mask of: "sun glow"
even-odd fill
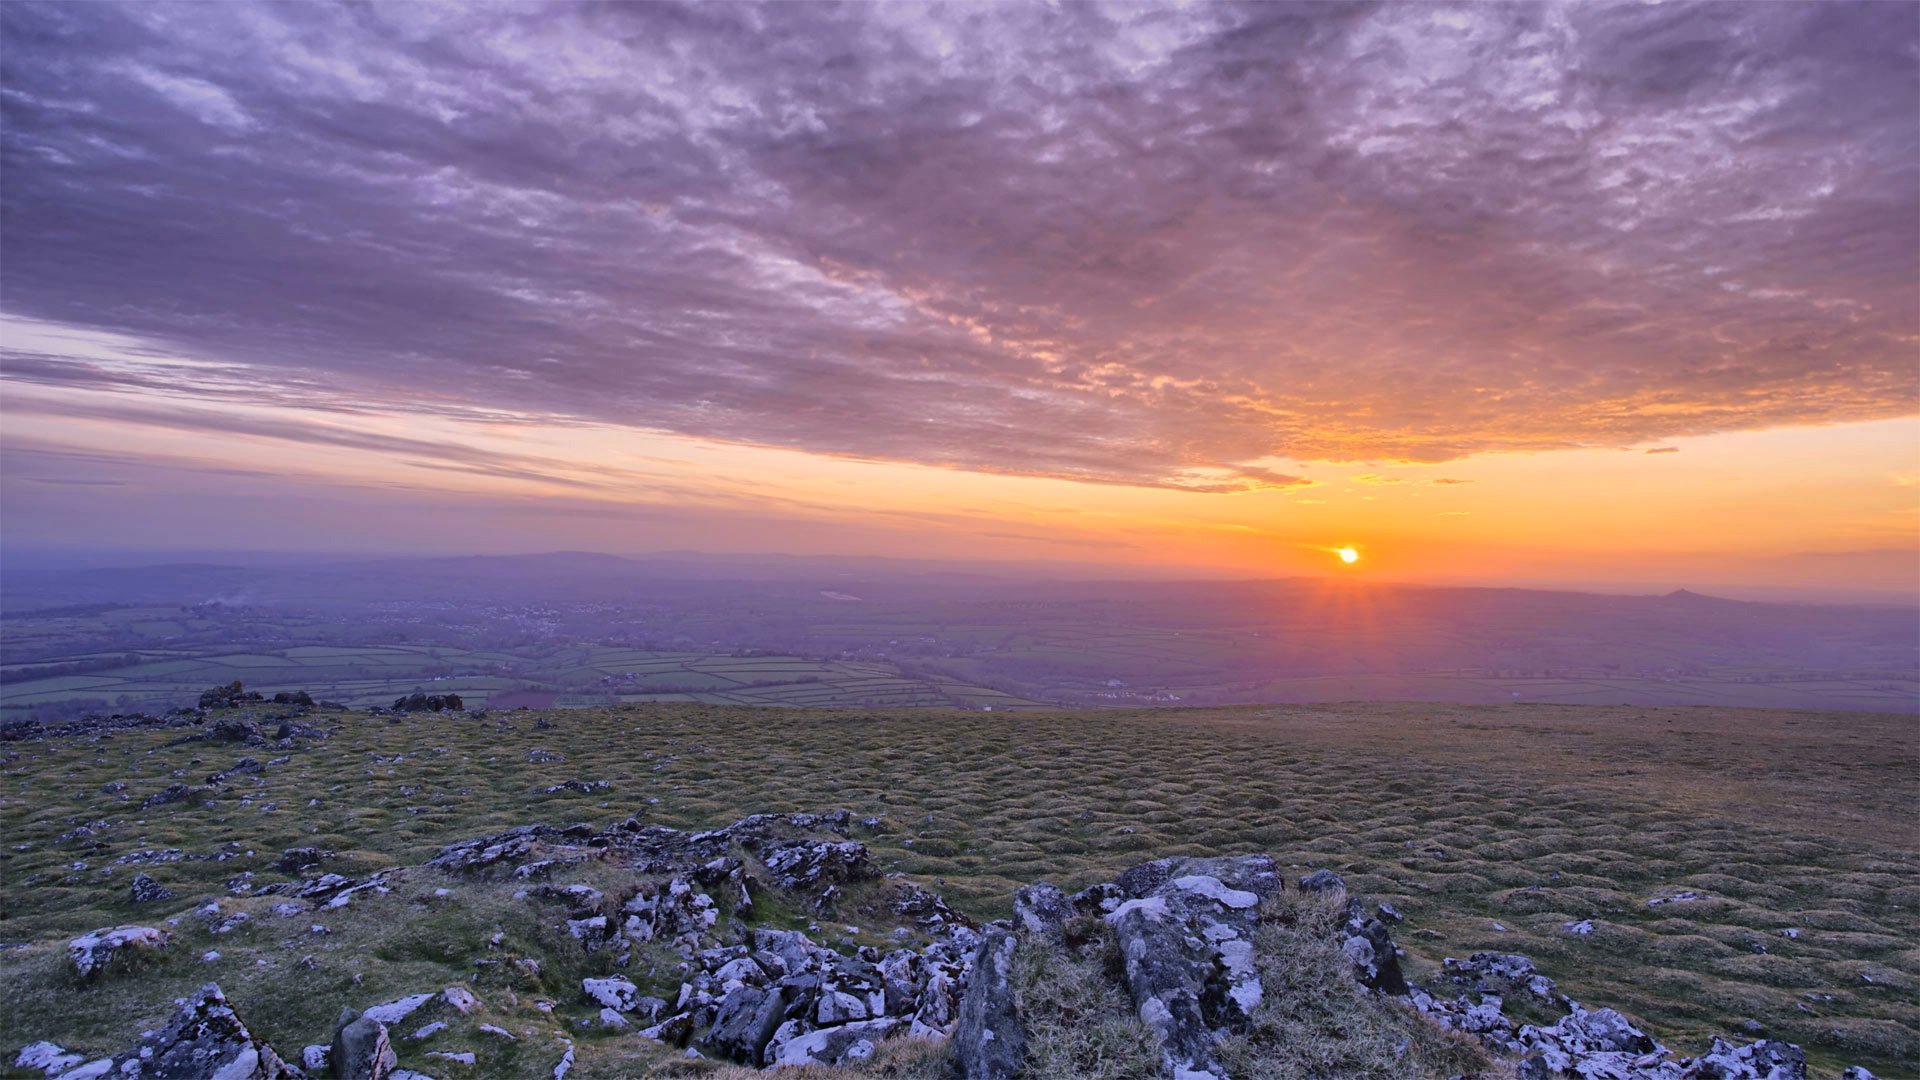
[[[1356,563],[1360,557],[1359,552],[1354,547],[1339,547],[1334,552],[1342,563],[1350,565]]]

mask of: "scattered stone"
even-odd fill
[[[441,997],[448,1005],[463,1015],[468,1014],[480,1004],[479,999],[470,991],[463,987],[457,986],[449,986],[442,991]]]
[[[1591,920],[1584,920],[1572,921],[1563,924],[1562,928],[1565,933],[1575,936],[1586,936],[1594,933],[1594,926]]]
[[[406,1037],[411,1041],[418,1041],[426,1039],[448,1028],[448,1024],[444,1021],[435,1021],[423,1026]]]
[[[571,780],[543,788],[543,794],[554,794],[564,791],[575,791],[585,794],[597,793],[610,790],[612,786],[611,782],[607,780],[588,781]]]
[[[471,1066],[475,1064],[477,1059],[475,1053],[470,1051],[463,1052],[443,1051],[429,1051],[426,1056],[450,1061],[458,1064]]]

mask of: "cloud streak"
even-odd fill
[[[315,408],[607,423],[849,457],[1214,492],[1301,485],[1260,460],[1438,462],[1491,451],[1617,446],[1718,431],[1911,415],[1919,394],[1915,235],[1920,232],[1920,12],[1908,5],[1205,5],[1196,10],[875,5],[357,6],[18,4],[0,6],[5,310],[16,316],[134,339],[194,365],[14,351],[0,370],[47,387],[136,389]],[[448,468],[512,468],[448,454]]]

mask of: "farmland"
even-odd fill
[[[564,706],[658,702],[828,707],[879,706],[1019,707],[1035,703],[958,681],[908,678],[886,661],[657,651],[589,645],[558,647],[520,653],[434,645],[298,645],[266,651],[231,651],[219,645],[179,647],[171,639],[195,631],[218,632],[219,619],[166,609],[125,609],[110,613],[129,633],[154,635],[158,647],[61,654],[0,669],[0,716],[24,716],[57,703],[90,701],[93,710],[158,711],[194,700],[205,687],[237,681],[261,692],[300,691],[351,706],[383,705],[414,691],[459,695],[473,705],[529,703]],[[8,632],[16,635],[30,620],[9,622]]]
[[[422,561],[268,569],[205,566],[37,573],[10,571],[0,579],[0,713],[10,717],[167,706],[235,678],[264,690],[302,690],[346,704],[377,704],[419,690],[536,706],[659,701],[868,707],[1183,706],[1259,702],[1414,700],[1493,703],[1691,705],[1908,712],[1920,711],[1920,619],[1910,606],[1750,603],[1685,593],[1639,596],[1312,582],[1031,581],[886,568],[863,580],[835,567],[785,566],[747,578],[745,568],[575,556]]]

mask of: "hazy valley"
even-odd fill
[[[1321,581],[1061,580],[1058,576],[917,563],[554,555],[252,566],[190,565],[52,570],[16,565],[0,572],[1,716],[56,718],[101,711],[156,711],[193,702],[205,687],[240,680],[261,691],[300,690],[347,705],[381,705],[418,690],[458,694],[469,704],[501,707],[686,701],[714,704],[1008,708],[1378,700],[1740,706],[1908,711],[1920,708],[1920,620],[1911,606],[1741,602],[1680,591],[1652,597]]]

